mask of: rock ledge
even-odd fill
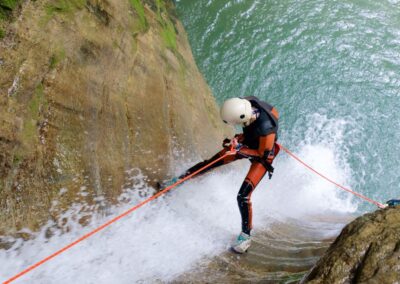
[[[366,214],[356,219],[345,227],[341,233],[325,254],[304,278],[300,283],[400,283],[400,207],[383,209],[372,213]]]

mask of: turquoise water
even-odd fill
[[[400,0],[377,1],[373,0],[356,1],[288,0],[251,0],[233,1],[223,0],[207,1],[179,0],[177,4],[178,13],[186,28],[196,61],[219,103],[230,97],[255,95],[268,101],[278,107],[281,115],[281,142],[294,151],[308,145],[322,145],[331,149],[335,157],[336,165],[348,173],[347,185],[360,192],[382,202],[394,197],[400,197],[400,130]],[[360,206],[361,211],[374,208],[365,203]]]

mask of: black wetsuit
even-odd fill
[[[246,97],[250,102],[253,107],[258,109],[260,113],[257,119],[248,126],[243,128],[243,135],[240,142],[246,147],[245,151],[240,150],[235,156],[228,156],[214,164],[202,172],[202,174],[220,166],[242,158],[249,158],[251,162],[251,167],[237,195],[237,200],[242,219],[242,231],[249,235],[252,228],[252,214],[251,195],[256,186],[267,172],[273,169],[271,165],[272,161],[279,151],[275,145],[259,154],[255,154],[253,150],[260,150],[260,140],[261,144],[273,134],[273,144],[277,138],[278,122],[277,111],[270,105],[257,99],[256,97]],[[187,170],[184,175],[180,176],[180,179],[196,171],[225,154],[229,149],[225,148],[209,159],[199,163]]]

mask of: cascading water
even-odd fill
[[[209,263],[210,259],[226,252],[231,242],[240,229],[240,218],[236,202],[236,193],[245,175],[249,164],[245,161],[239,161],[235,165],[227,166],[216,171],[188,182],[161,198],[149,204],[114,224],[102,232],[90,238],[21,278],[15,283],[70,283],[74,281],[80,283],[125,283],[167,281],[172,281],[189,270]],[[354,211],[355,207],[350,201],[342,198],[330,184],[322,182],[316,177],[306,173],[293,161],[283,158],[277,161],[277,165],[284,170],[277,172],[272,182],[263,181],[253,196],[255,235],[260,243],[268,242],[269,238],[263,234],[272,226],[283,223],[284,230],[300,221],[312,225],[306,220]],[[56,222],[50,222],[38,234],[34,234],[32,240],[23,242],[18,239],[9,250],[0,250],[0,279],[5,279],[17,273],[34,262],[43,258],[114,216],[142,200],[143,193],[151,194],[152,190],[143,185],[140,174],[132,177],[136,186],[126,191],[121,197],[124,204],[110,209],[111,213],[107,216],[93,216],[88,226],[81,226],[78,221],[92,209],[89,205],[77,204],[67,212]],[[316,153],[323,151],[326,155],[308,161],[314,164],[322,162],[329,174],[340,181],[347,180],[346,173],[338,169],[333,154],[328,147],[304,147],[300,154]],[[317,240],[333,237],[341,227],[341,223],[319,220],[319,224],[332,224],[332,226],[320,227],[315,236],[309,236],[308,242],[320,244]],[[281,229],[277,228],[271,231],[282,238],[286,233]],[[10,244],[16,240],[10,239]],[[48,238],[50,232],[53,236]]]
[[[281,115],[280,141],[313,166],[331,178],[379,201],[384,201],[399,194],[399,135],[400,117],[397,111],[400,106],[400,1],[324,1],[320,0],[288,1],[227,1],[201,1],[179,0],[177,4],[178,13],[185,24],[197,62],[219,102],[230,96],[255,95],[277,106]],[[313,264],[327,245],[326,241],[336,236],[350,214],[372,209],[309,172],[299,164],[282,153],[275,162],[276,173],[271,181],[265,179],[253,194],[254,228],[255,245],[247,256],[239,257],[226,253],[230,242],[240,231],[240,218],[236,203],[236,194],[248,168],[248,161],[240,161],[188,182],[159,199],[147,205],[20,279],[15,283],[144,283],[176,281],[214,281],[233,280],[270,281],[298,279],[304,271]],[[134,187],[127,190],[121,197],[122,204],[110,209],[108,216],[95,215],[84,228],[78,222],[92,208],[88,205],[78,204],[63,215],[60,220],[52,221],[29,241],[9,239],[10,249],[0,251],[0,279],[4,280],[77,238],[86,232],[142,200],[143,193],[151,194],[153,190],[146,187],[139,172],[133,172]]]

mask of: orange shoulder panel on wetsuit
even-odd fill
[[[275,141],[276,134],[275,133],[271,133],[271,134],[265,136],[261,136],[260,139],[259,147],[258,152],[261,157],[264,155],[265,151],[270,151],[273,149]]]
[[[271,113],[277,118],[275,119],[279,119],[279,114],[276,108],[274,106],[271,111]]]

